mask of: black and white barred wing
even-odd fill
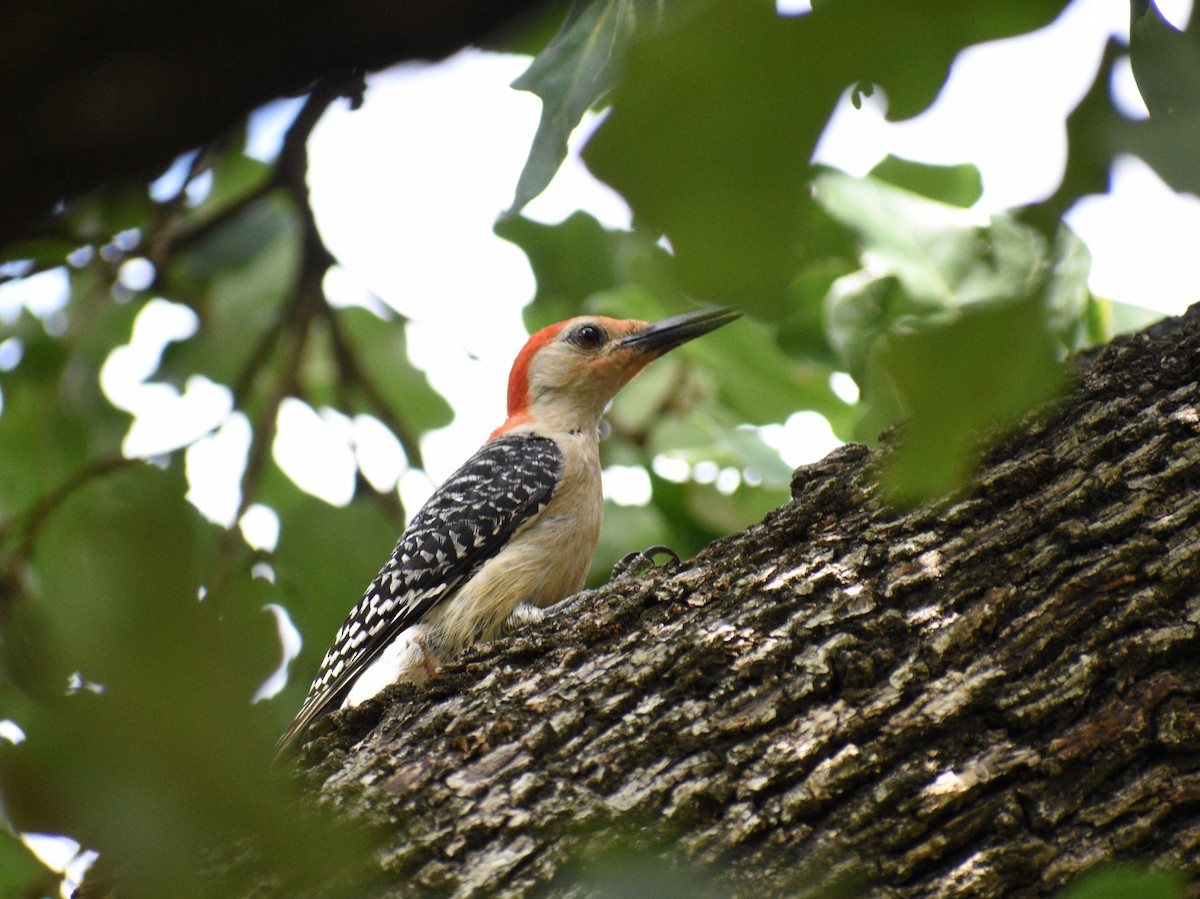
[[[398,634],[417,623],[436,604],[454,593],[484,562],[496,555],[520,526],[537,515],[547,505],[562,474],[563,456],[553,440],[529,434],[501,436],[483,445],[463,466],[440,486],[409,524],[389,559],[340,628],[293,723],[277,744],[277,756],[285,754],[317,717],[338,707],[358,676]]]

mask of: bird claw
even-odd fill
[[[677,564],[681,561],[677,553],[669,547],[662,545],[655,545],[646,549],[629,553],[620,559],[613,567],[611,580],[615,581],[640,576],[656,566],[654,559],[656,555],[668,555],[673,562]]]

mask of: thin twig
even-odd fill
[[[410,467],[424,468],[423,458],[417,437],[413,430],[391,405],[374,382],[359,365],[352,347],[332,311],[328,310],[326,318],[337,362],[344,379],[360,391],[383,423],[395,434],[405,453]]]
[[[78,490],[95,480],[144,460],[122,456],[110,456],[93,461],[76,471],[57,487],[42,496],[28,508],[0,523],[0,544],[5,543],[13,532],[19,529],[20,535],[17,547],[7,562],[8,573],[4,579],[11,584],[18,581],[18,573],[25,562],[32,556],[37,537],[50,516]]]

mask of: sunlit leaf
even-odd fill
[[[1014,294],[1029,283],[1041,260],[1042,246],[1040,236],[1031,229],[998,215],[989,222],[974,213],[953,207],[871,178],[854,178],[838,172],[826,172],[815,181],[816,198],[831,215],[857,234],[864,254],[870,256],[872,277],[890,276],[898,279],[908,301],[906,311],[942,308]]]
[[[967,163],[949,166],[934,165],[912,161],[889,155],[869,172],[872,178],[888,183],[936,201],[964,208],[972,206],[983,194],[982,176],[975,165]]]

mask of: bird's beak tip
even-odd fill
[[[712,307],[670,317],[656,322],[624,339],[621,343],[621,347],[633,349],[642,354],[659,355],[740,318],[743,313],[731,307]]]

